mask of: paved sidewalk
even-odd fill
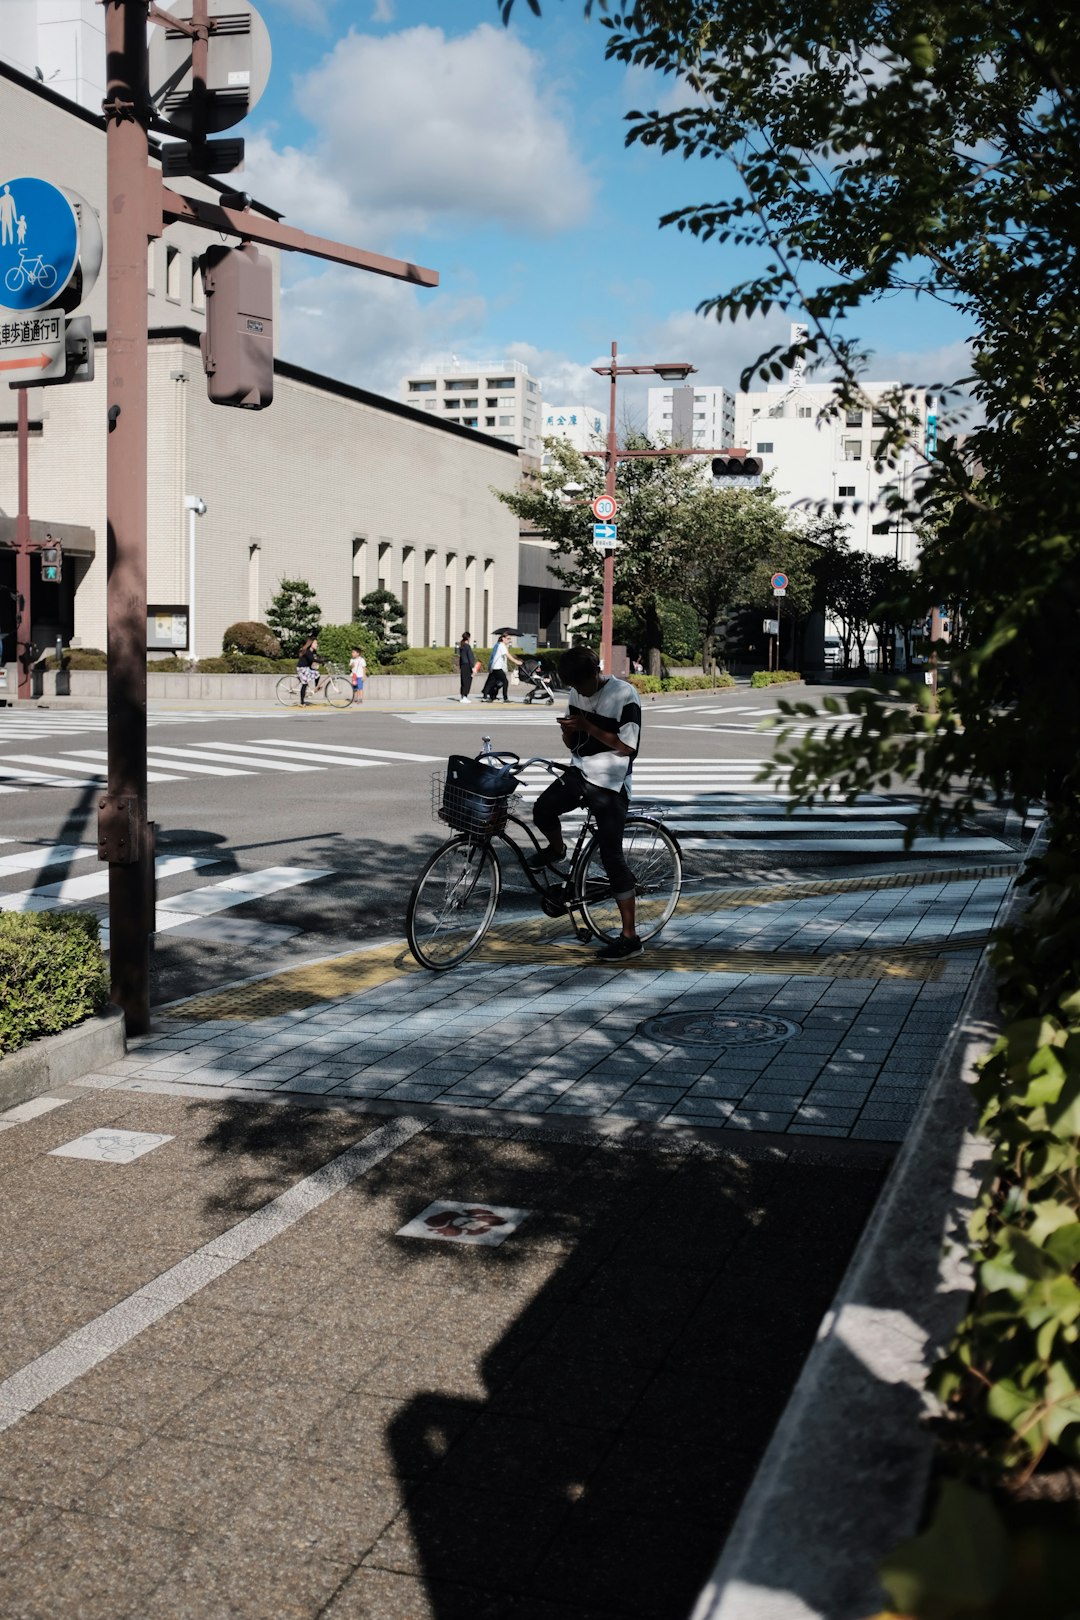
[[[642,959],[604,969],[559,926],[513,910],[479,956],[444,976],[416,969],[397,941],[249,981],[166,1008],[121,1064],[0,1116],[0,1211],[13,1238],[0,1256],[5,1305],[0,1332],[0,1615],[30,1620],[683,1620],[714,1561],[886,1175],[1010,881],[1005,870],[906,873],[690,893],[662,941]]]
[[[236,1095],[265,1091],[302,1098],[365,1099],[393,1110],[425,1105],[532,1117],[646,1121],[700,1128],[893,1141],[902,1140],[1011,878],[921,874],[688,894],[658,945],[616,969],[595,964],[594,951],[567,938],[565,922],[537,922],[530,914],[496,928],[478,955],[445,975],[420,971],[397,941],[166,1008],[152,1036],[133,1042],[129,1056],[86,1084]]]

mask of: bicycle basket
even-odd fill
[[[450,756],[445,776],[437,772],[432,781],[432,804],[434,817],[458,831],[487,835],[503,831],[519,783],[508,766],[494,766],[463,756]]]

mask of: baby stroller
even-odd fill
[[[536,701],[547,702],[550,706],[555,700],[554,688],[555,677],[546,670],[542,661],[534,657],[527,657],[521,661],[519,679],[528,684],[530,689],[523,699],[523,704],[530,704]]]

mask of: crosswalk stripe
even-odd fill
[[[331,869],[322,869],[283,866],[262,869],[256,872],[243,874],[158,902],[157,913],[174,913],[183,921],[203,917],[271,895],[284,889],[308,883],[332,875]],[[159,922],[159,928],[178,926],[177,922]]]
[[[245,750],[242,745],[225,744],[214,746],[193,743],[189,751],[195,759],[228,762],[237,766],[260,765],[269,770],[276,770],[284,772],[302,772],[308,770],[307,766],[295,763],[291,764],[272,759],[265,758],[261,752],[256,750]],[[242,771],[237,774],[250,774]]]
[[[46,847],[33,848],[0,857],[0,877],[6,874],[39,869],[71,861],[97,857],[97,846],[68,844],[59,844]],[[2,842],[14,842],[10,838]]]
[[[82,877],[70,878],[10,894],[0,895],[0,911],[35,912],[57,909],[63,904],[97,898],[108,895],[110,876],[106,869]],[[216,863],[221,857],[177,857],[162,857],[155,862],[155,876],[160,880]]]
[[[267,755],[265,745],[239,745],[228,745],[237,760],[255,760],[269,768],[280,768],[286,761],[309,762],[305,765],[290,764],[288,768],[306,769],[311,763],[321,766],[335,764],[356,768],[376,767],[380,762],[374,759],[347,758],[331,754],[325,749],[316,744],[291,747],[279,757],[275,754]]]
[[[0,763],[0,777],[3,781],[19,785],[10,787],[9,791],[24,791],[30,787],[100,788],[105,778],[99,773],[91,777],[73,778],[44,772],[21,769],[6,770]]]
[[[159,746],[155,746],[148,750],[148,760],[176,766],[179,760],[185,770],[194,774],[227,777],[251,775],[251,771],[206,763],[204,759],[199,763],[194,763],[202,757],[190,750]]]
[[[301,747],[315,746],[322,752],[334,755],[357,756],[379,760],[429,763],[438,761],[441,756],[337,744],[312,743],[304,742]],[[270,739],[251,739],[252,743],[279,751],[290,752],[295,745],[291,739],[274,738]]]
[[[14,754],[2,757],[22,763],[33,765],[43,765],[64,770],[78,770],[87,771],[86,765],[81,763],[83,759],[107,761],[108,756],[105,750],[68,750],[65,755],[42,758],[38,756]],[[179,780],[183,779],[170,774],[148,771],[146,779],[149,783]],[[92,773],[101,781],[105,778],[106,773],[100,771]],[[69,758],[80,763],[66,763]]]

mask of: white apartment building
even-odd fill
[[[496,624],[517,622],[518,520],[490,491],[519,486],[519,453],[514,444],[473,430],[448,411],[438,418],[283,361],[276,365],[275,399],[267,411],[251,412],[209,403],[198,344],[205,319],[197,259],[213,236],[175,223],[150,245],[147,307],[149,332],[148,602],[168,607],[189,605],[187,496],[201,496],[208,509],[197,521],[196,656],[219,653],[223,629],[239,619],[262,619],[282,577],[308,579],[328,622],[347,622],[361,596],[383,585],[404,601],[410,644],[454,644],[465,628],[483,645]],[[29,390],[29,509],[35,538],[47,527],[65,546],[62,583],[31,582],[31,636],[42,648],[75,637],[85,646],[104,646],[106,547],[106,263],[83,309],[92,319],[97,348],[95,380]],[[3,60],[10,41],[5,33],[0,49],[0,147],[8,175],[30,174],[77,191],[102,220],[106,211],[105,136],[103,119]],[[0,633],[7,653],[14,622],[15,557],[11,546],[18,503],[16,393],[0,383]],[[176,187],[189,194],[209,194],[189,178]],[[77,0],[63,0],[56,13],[78,10]],[[0,0],[0,22],[7,23],[9,0]]]
[[[650,438],[674,445],[723,449],[735,446],[735,396],[722,387],[688,381],[684,384],[669,384],[649,387],[647,406],[647,432]]]
[[[399,398],[410,406],[516,446],[538,466],[543,437],[541,383],[530,375],[526,366],[520,361],[466,362],[455,359],[448,363],[422,367],[399,380]]]
[[[31,79],[47,85],[50,90],[98,115],[105,95],[105,10],[98,0],[0,0],[0,57]]]
[[[608,429],[608,419],[607,414],[584,404],[580,403],[572,405],[544,405],[542,420],[542,437],[567,440],[576,451],[581,452],[605,447]]]
[[[868,403],[836,415],[828,413],[834,399],[833,385],[795,380],[737,396],[735,444],[762,458],[764,474],[771,474],[781,500],[813,516],[817,508],[837,508],[849,527],[852,545],[871,554],[892,556],[909,565],[915,562],[917,544],[914,529],[887,510],[886,499],[891,490],[910,495],[928,444],[928,418],[933,411],[932,398],[922,389],[908,390],[906,404],[916,421],[915,440],[895,468],[874,464],[887,421],[876,403],[900,385],[883,380],[861,384]]]

